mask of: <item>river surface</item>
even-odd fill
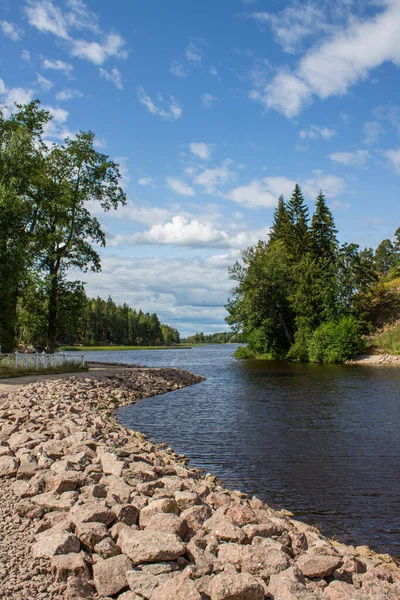
[[[191,466],[201,467],[221,478],[227,486],[254,495],[271,504],[291,510],[297,518],[316,526],[326,535],[354,545],[367,544],[377,551],[400,556],[400,369],[395,367],[331,366],[264,361],[239,361],[232,358],[235,345],[208,345],[187,350],[87,352],[87,359],[140,364],[150,366],[180,367],[207,377],[206,382],[118,409],[118,418],[124,425],[149,435],[156,443],[164,442],[189,457]]]

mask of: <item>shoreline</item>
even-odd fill
[[[8,598],[44,600],[118,598],[122,600],[262,600],[267,597],[276,600],[397,600],[400,596],[400,570],[391,556],[377,554],[363,546],[355,547],[327,540],[317,529],[294,519],[289,511],[273,509],[259,500],[226,488],[213,476],[187,466],[188,459],[162,444],[157,446],[147,436],[120,426],[114,414],[118,407],[201,382],[204,378],[178,369],[117,367],[70,377],[44,379],[0,392],[0,588]]]
[[[346,364],[349,365],[375,366],[400,366],[400,355],[380,354],[368,354],[364,355],[360,355],[354,358],[347,361]]]

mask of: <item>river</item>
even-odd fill
[[[400,369],[395,367],[331,366],[264,361],[237,361],[232,356],[234,345],[208,345],[185,350],[104,352],[87,352],[87,359],[140,364],[150,366],[180,367],[205,376],[208,380],[195,386],[142,401],[118,410],[118,420],[129,427],[143,432],[159,443],[164,442],[191,459],[190,465],[203,468],[220,477],[228,487],[256,495],[268,503],[291,510],[296,518],[317,526],[326,536],[357,545],[367,544],[377,551],[400,556]]]

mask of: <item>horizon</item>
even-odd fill
[[[400,108],[395,78],[400,64],[400,0],[387,0],[366,5],[357,1],[265,3],[261,0],[236,0],[217,6],[210,0],[187,3],[177,0],[165,3],[150,0],[140,5],[74,0],[25,0],[18,3],[1,0],[0,39],[3,60],[0,64],[0,104],[24,103],[38,97],[55,117],[46,129],[45,139],[57,143],[81,129],[95,131],[98,149],[120,164],[129,204],[112,213],[95,212],[107,233],[107,248],[101,249],[102,273],[74,273],[74,278],[85,280],[88,297],[112,297],[115,302],[158,315],[161,321],[179,329],[183,338],[202,331],[208,334],[231,330],[224,321],[226,301],[233,284],[228,277],[228,268],[240,255],[240,250],[266,237],[280,193],[288,199],[297,181],[311,210],[321,188],[335,217],[340,241],[375,247],[385,238],[392,238],[398,226],[398,184],[400,172]]]

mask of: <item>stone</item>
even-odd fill
[[[95,522],[90,523],[78,523],[75,528],[75,534],[78,538],[86,550],[93,551],[96,545],[109,536],[108,531],[106,527],[103,523]]]
[[[193,492],[185,491],[177,491],[174,495],[175,500],[177,504],[179,511],[182,511],[191,507],[199,503],[199,498],[197,494]]]
[[[254,524],[258,522],[257,516],[254,510],[247,506],[242,506],[236,503],[232,503],[227,511],[226,515],[231,521],[235,525],[240,526],[244,526],[250,524]]]
[[[78,538],[69,532],[48,530],[38,535],[37,540],[32,547],[32,554],[35,558],[42,557],[49,557],[62,554],[79,553],[80,549],[80,543]]]
[[[117,504],[111,507],[112,512],[115,514],[119,522],[122,522],[130,526],[136,524],[138,519],[139,511],[134,505],[130,504]]]
[[[151,531],[156,531],[174,534],[178,535],[182,539],[186,536],[188,529],[187,522],[176,515],[171,513],[162,513],[155,515],[151,518],[146,527],[146,530]]]
[[[161,575],[157,576],[152,574],[143,572],[136,570],[131,570],[126,573],[128,584],[131,590],[140,596],[144,598],[150,598],[157,587],[161,584],[165,582],[166,575]]]
[[[110,537],[106,537],[95,545],[94,552],[100,556],[105,559],[122,554],[119,548],[116,544]]]
[[[130,561],[126,555],[122,554],[117,556],[102,560],[93,565],[93,577],[95,586],[97,591],[100,596],[112,596],[128,587],[126,572],[131,570],[132,566]]]
[[[270,523],[256,524],[248,524],[243,526],[243,530],[246,534],[249,539],[253,541],[254,537],[270,537],[277,534],[277,528],[275,524],[271,520]]]
[[[277,573],[288,568],[289,564],[289,559],[286,553],[280,551],[272,547],[234,544],[223,544],[219,546],[218,558],[222,565],[235,565],[243,571],[266,578],[270,577],[272,574]]]
[[[258,579],[247,573],[221,573],[213,578],[210,584],[211,600],[264,600],[264,589],[261,583],[256,580]]]
[[[353,600],[355,595],[355,591],[354,586],[341,581],[333,581],[325,589],[323,595],[323,600]]]
[[[105,452],[100,457],[102,469],[105,475],[113,475],[117,477],[121,476],[124,466],[124,462],[119,460],[117,456],[113,453]]]
[[[83,577],[78,577],[72,576],[67,579],[67,586],[65,596],[65,600],[90,600],[94,598],[95,591],[93,586],[90,581]]]
[[[74,505],[78,498],[78,493],[73,491],[71,492],[65,492],[59,495],[52,492],[46,492],[32,497],[32,502],[48,510],[55,510],[66,511],[70,509]]]
[[[117,543],[123,553],[127,555],[135,564],[173,560],[185,553],[185,546],[180,539],[176,535],[160,532],[146,531],[139,531],[124,529],[119,534]]]
[[[206,531],[216,536],[219,540],[235,542],[242,544],[246,542],[247,536],[241,528],[233,524],[228,518],[221,514],[215,513],[211,518],[204,522],[203,526]]]
[[[114,475],[110,475],[106,477],[107,495],[107,502],[110,507],[116,503],[125,504],[129,502],[133,489],[125,481],[122,477],[118,477]]]
[[[197,591],[196,586],[192,580],[181,575],[170,579],[158,587],[152,595],[151,600],[202,600],[201,594]]]
[[[39,469],[38,463],[34,457],[28,454],[24,454],[20,459],[20,463],[17,474],[17,479],[30,479]]]
[[[171,513],[178,514],[179,512],[177,504],[175,499],[167,498],[160,498],[162,499],[155,500],[151,502],[146,506],[140,510],[139,519],[139,524],[141,528],[146,527],[150,520],[155,514],[164,513]]]
[[[326,577],[332,574],[336,569],[342,565],[343,561],[339,556],[331,556],[307,553],[298,558],[296,564],[305,576],[309,578]]]
[[[159,563],[151,563],[140,565],[139,566],[142,571],[153,575],[157,575],[171,573],[173,569],[170,562],[163,562]]]
[[[269,584],[267,589],[270,597],[272,596],[275,600],[315,600],[315,596],[310,592],[307,591],[304,577],[301,572],[297,567],[289,567],[289,568],[277,574],[272,574],[269,580]]]
[[[70,553],[70,554],[52,556],[51,561],[51,571],[56,582],[67,581],[68,577],[73,576],[80,577],[84,576],[88,577],[89,574],[87,566],[81,554]]]
[[[133,592],[131,591],[127,591],[118,596],[118,600],[143,600],[143,597],[139,596]]]
[[[16,475],[19,467],[19,462],[13,457],[8,455],[0,457],[0,477],[11,477]]]
[[[188,531],[193,534],[199,531],[203,528],[203,523],[209,519],[212,515],[212,511],[210,507],[205,505],[191,507],[183,511],[180,516],[186,522],[188,527]]]
[[[81,472],[77,471],[65,471],[58,474],[51,480],[50,480],[48,485],[51,491],[55,493],[61,494],[70,491],[74,491],[83,485],[85,480],[84,476]]]
[[[85,504],[75,506],[70,512],[69,516],[74,524],[96,522],[102,523],[107,526],[111,524],[116,518],[115,514],[103,504],[99,502],[90,502]]]

